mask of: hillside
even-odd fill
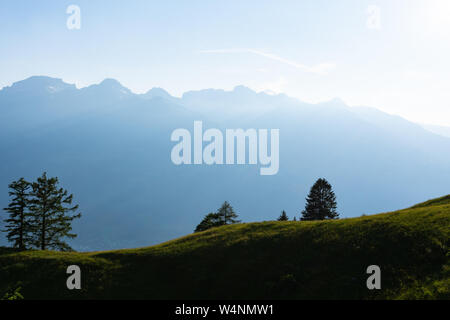
[[[399,211],[363,217],[323,222],[272,222],[252,223],[221,227],[146,248],[90,253],[28,252],[19,253],[4,249],[0,252],[0,294],[21,285],[24,298],[34,299],[60,298],[190,299],[256,299],[263,298],[310,299],[322,298],[327,299],[450,299],[449,235],[450,231],[450,195]],[[66,267],[72,264],[80,265],[82,272],[82,291],[70,291],[66,289]],[[366,287],[366,267],[373,264],[380,265],[382,273],[382,291],[369,291]]]

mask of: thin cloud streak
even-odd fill
[[[248,53],[257,55],[276,61],[289,65],[297,69],[310,73],[321,75],[325,75],[329,73],[333,69],[337,66],[333,63],[323,63],[313,66],[309,66],[301,64],[291,60],[289,60],[274,54],[264,52],[259,50],[251,49],[220,49],[216,50],[203,50],[199,53],[221,54],[238,53]]]

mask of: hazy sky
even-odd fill
[[[144,92],[153,87],[161,87],[178,96],[189,90],[212,88],[230,89],[241,84],[259,91],[283,92],[307,102],[316,102],[339,97],[349,104],[370,106],[423,123],[450,125],[450,0],[361,0],[225,1],[161,1],[107,1],[1,0],[0,5],[0,88],[33,75],[45,75],[61,78],[80,87],[99,82],[105,78],[115,78],[135,92]],[[68,30],[66,23],[68,18],[67,7],[73,4],[81,8],[81,29]]]

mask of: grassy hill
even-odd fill
[[[18,286],[22,287],[21,292],[25,298],[40,299],[52,298],[61,299],[97,298],[172,299],[379,299],[450,299],[449,235],[450,231],[450,195],[439,199],[435,199],[400,211],[356,218],[319,222],[267,222],[242,224],[222,227],[191,235],[155,246],[144,248],[103,252],[81,253],[44,252],[38,251],[18,252],[5,248],[0,251],[0,293],[13,290]],[[80,265],[82,272],[82,290],[70,291],[66,289],[66,267],[72,264]],[[366,286],[366,267],[375,264],[381,267],[382,290],[369,291]]]

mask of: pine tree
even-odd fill
[[[216,213],[209,213],[209,214],[205,216],[205,217],[197,227],[196,226],[195,232],[199,232],[204,231],[217,226],[223,225],[218,214]]]
[[[9,218],[4,220],[6,224],[4,232],[7,232],[7,238],[9,242],[13,242],[13,247],[17,248],[20,250],[25,250],[29,244],[31,227],[30,220],[30,215],[27,209],[29,202],[29,190],[32,185],[23,178],[21,178],[17,181],[13,181],[9,186],[10,189],[9,194],[12,198],[8,207],[3,209],[9,213]]]
[[[226,200],[221,207],[217,212],[221,221],[223,225],[234,224],[241,222],[235,218],[239,217],[238,216],[234,211],[234,210],[231,206]]]
[[[278,221],[289,221],[289,219],[285,211],[283,210],[279,218],[278,217]]]
[[[210,213],[207,215],[205,217],[197,227],[196,226],[195,232],[199,232],[204,231],[211,228],[225,225],[239,223],[240,221],[236,219],[238,216],[233,209],[229,203],[225,201],[223,205],[218,210],[216,213]]]
[[[37,181],[32,184],[32,190],[31,195],[33,198],[30,203],[30,211],[33,217],[33,245],[42,250],[51,249],[66,251],[72,250],[68,244],[63,241],[63,238],[75,238],[76,234],[69,233],[72,229],[71,223],[74,219],[82,217],[80,213],[71,215],[70,213],[78,210],[78,205],[72,206],[73,194],[68,195],[68,191],[58,187],[58,178],[48,178],[45,172]]]
[[[301,221],[336,219],[338,218],[336,198],[331,186],[326,179],[318,179],[311,189],[309,194],[305,201],[307,201],[305,209],[302,213]]]

